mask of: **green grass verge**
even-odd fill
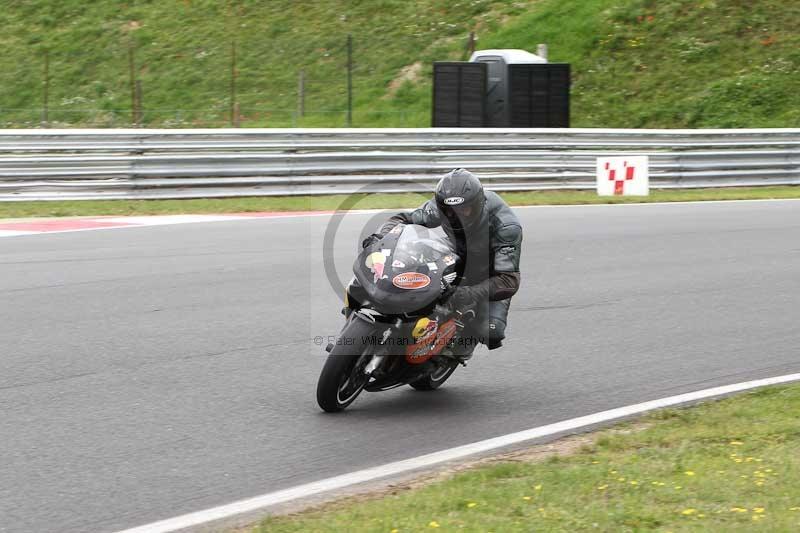
[[[230,213],[268,211],[312,211],[317,210],[401,208],[419,205],[429,197],[420,194],[387,194],[241,198],[225,199],[167,200],[66,201],[44,202],[12,202],[0,203],[0,218],[119,215]],[[800,187],[795,186],[779,187],[728,188],[683,190],[654,190],[649,197],[599,197],[592,191],[560,191],[514,192],[501,194],[510,205],[549,205],[662,202],[757,199],[800,198]]]
[[[796,418],[800,405],[800,385],[765,389],[693,408],[663,410],[645,418],[646,427],[625,425],[599,433],[593,444],[583,446],[579,451],[536,462],[512,462],[480,467],[454,475],[448,480],[374,500],[351,503],[343,502],[293,516],[268,518],[254,530],[264,533],[334,531],[364,532],[453,531],[479,532],[556,531],[800,531],[800,426]]]

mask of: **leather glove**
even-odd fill
[[[362,249],[364,249],[371,246],[382,238],[382,236],[376,233],[372,234],[365,238],[362,242]]]

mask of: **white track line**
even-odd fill
[[[601,207],[605,208],[612,207],[656,206],[706,205],[749,203],[768,202],[795,202],[800,201],[800,198],[763,198],[759,199],[742,199],[720,200],[700,200],[649,202],[606,203],[586,204],[552,204],[530,205],[511,206],[512,209],[545,208],[570,208],[593,207]]]
[[[622,407],[477,442],[453,448],[313,482],[216,507],[129,529],[119,533],[166,533],[206,524],[290,501],[424,468],[540,438],[581,429],[594,425],[658,409],[748,390],[765,386],[800,381],[800,373],[796,373],[702,390]]]
[[[16,236],[27,235],[38,234],[39,232],[24,231],[8,230],[0,230],[0,237],[11,237]]]

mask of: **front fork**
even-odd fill
[[[369,308],[348,309],[347,303],[347,292],[346,290],[345,308],[343,312],[348,320],[364,320],[376,324],[380,323],[375,319],[382,314]],[[386,353],[378,353],[373,355],[363,371],[365,375],[372,376],[382,369],[383,365],[387,358]],[[393,325],[386,324],[382,329],[381,336],[378,346],[378,352],[385,351],[385,341],[392,336],[393,331],[398,331],[402,325],[402,320],[398,317]],[[325,351],[330,352],[334,344],[329,344]],[[357,316],[351,317],[355,311]]]

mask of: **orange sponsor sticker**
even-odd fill
[[[447,345],[457,332],[457,327],[454,319],[450,319],[439,327],[436,331],[436,335],[435,339],[429,335],[414,344],[407,347],[406,356],[406,361],[410,364],[420,364],[425,362],[435,355],[438,355]]]
[[[424,274],[415,272],[406,272],[397,275],[392,279],[392,283],[397,287],[403,289],[420,289],[426,287],[430,284],[430,277]]]

